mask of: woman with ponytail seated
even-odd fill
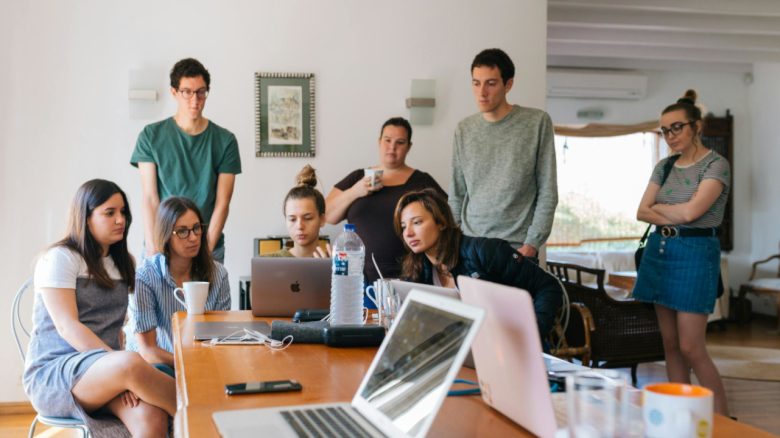
[[[319,231],[325,224],[325,200],[322,194],[315,188],[317,181],[315,170],[310,165],[306,165],[299,173],[296,178],[297,184],[286,195],[283,205],[283,212],[290,237],[295,245],[290,249],[284,248],[274,253],[265,255],[271,257],[307,257],[330,258],[329,249],[323,249],[319,244]]]

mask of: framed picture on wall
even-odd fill
[[[255,77],[255,121],[256,157],[311,157],[315,155],[315,96],[314,73],[276,73],[256,72]]]

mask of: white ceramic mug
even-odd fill
[[[643,416],[646,436],[664,438],[689,437],[708,438],[712,437],[714,400],[712,391],[701,386],[678,383],[658,383],[645,386],[643,390]]]
[[[370,177],[370,187],[374,187],[379,184],[381,184],[383,173],[383,169],[379,169],[366,168],[364,171],[364,175]]]
[[[175,299],[183,305],[187,309],[187,313],[195,315],[204,313],[209,289],[209,282],[194,281],[183,283],[183,288],[175,288],[173,292]],[[179,292],[183,293],[181,299],[180,297]]]
[[[371,285],[366,288],[366,295],[374,304],[377,308],[379,317],[379,323],[387,329],[391,326],[400,307],[400,300],[392,285],[389,280],[378,279]]]

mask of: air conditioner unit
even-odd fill
[[[647,76],[638,73],[598,70],[561,70],[547,70],[547,96],[559,98],[606,99],[624,99],[629,100],[642,98],[646,95],[647,83]]]

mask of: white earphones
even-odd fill
[[[249,345],[255,344],[264,345],[269,348],[276,351],[280,351],[285,349],[291,345],[293,341],[293,336],[289,335],[280,340],[273,339],[258,331],[244,328],[244,329],[234,332],[229,335],[222,337],[213,338],[207,341],[202,341],[205,346],[228,345],[238,345],[242,344]]]

